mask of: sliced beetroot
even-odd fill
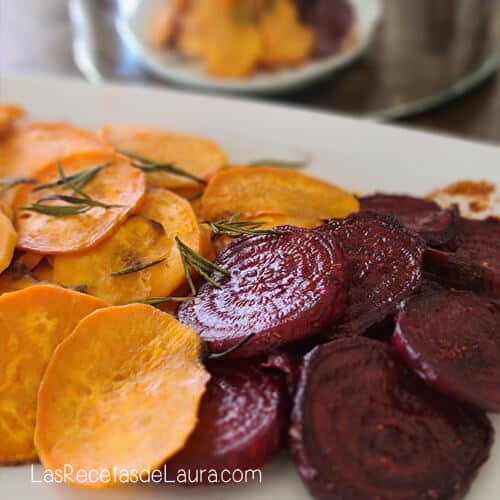
[[[458,232],[459,212],[457,206],[447,209],[443,209],[433,201],[409,196],[377,193],[371,196],[360,198],[361,210],[391,215],[396,218],[411,231],[420,234],[429,245],[433,247],[454,249]]]
[[[232,354],[232,358],[248,357],[267,353],[279,347],[315,334],[344,312],[349,282],[349,270],[341,248],[336,241],[317,231],[284,226],[277,228],[285,233],[239,238],[218,256],[216,263],[230,273],[219,280],[220,289],[207,282],[199,288],[197,298],[192,301],[182,303],[177,311],[179,320],[195,329],[206,343],[210,352],[222,352],[235,346],[250,335],[255,335]]]
[[[456,252],[448,252],[430,249],[426,252],[425,261],[425,268],[437,275],[440,280],[446,284],[459,288],[470,289],[483,292],[494,297],[500,298],[500,218],[490,218],[483,220],[473,220],[460,218]]]
[[[191,479],[186,485],[204,484],[213,482],[209,475],[200,476],[200,470],[215,470],[220,481],[227,481],[228,477],[222,476],[224,470],[229,471],[259,469],[282,448],[285,440],[290,402],[283,378],[280,374],[265,372],[253,366],[240,363],[239,367],[229,364],[222,364],[209,367],[212,376],[201,402],[198,424],[183,449],[167,462],[165,468],[167,477],[176,478],[180,473]]]
[[[261,367],[265,370],[271,370],[282,374],[286,383],[289,394],[293,395],[295,393],[298,376],[298,370],[303,356],[297,352],[291,351],[292,350],[279,353],[273,353],[266,357],[261,364]]]
[[[422,276],[422,259],[425,248],[425,244],[422,239],[408,230],[400,223],[392,217],[368,212],[361,212],[343,219],[330,221],[316,230],[329,236],[334,240],[340,242],[351,268],[351,283],[347,310],[340,322],[331,329],[329,336],[350,335],[362,335],[372,326],[382,321],[395,312],[399,303],[419,288]]]
[[[461,498],[480,466],[488,457],[493,435],[492,427],[484,413],[472,407],[453,401],[429,388],[405,366],[391,346],[371,339],[356,337],[340,339],[317,347],[304,358],[293,411],[290,434],[293,456],[301,476],[316,499],[358,500],[373,499],[413,500],[418,499],[450,499]]]
[[[456,398],[475,405],[487,411],[500,411],[500,304],[494,302],[473,292],[449,290],[436,285],[431,287],[426,285],[421,292],[408,300],[399,314],[392,342],[411,368],[415,370],[422,379],[439,390]]]

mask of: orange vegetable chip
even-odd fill
[[[100,148],[102,145],[97,137],[92,133],[65,123],[31,123],[25,126],[18,128],[4,138],[0,143],[0,176],[31,176],[34,171],[49,162],[68,155],[74,152]]]
[[[82,318],[97,308],[104,307],[105,303],[93,297],[50,285],[37,285],[23,290],[5,294],[0,297],[0,322],[2,326],[0,340],[0,463],[9,464],[32,462],[37,456],[33,441],[35,425],[36,407],[38,388],[50,358],[55,348],[75,327]]]
[[[269,214],[318,220],[343,217],[359,210],[359,203],[353,195],[334,185],[291,169],[261,166],[263,167],[237,167],[225,170],[216,175],[208,184],[201,201],[201,215],[203,219],[216,220],[223,219],[235,214],[241,214],[243,218],[258,217],[264,214]]]
[[[13,226],[11,221],[4,212],[0,211],[0,273],[4,271],[10,264],[12,260],[17,240],[17,234]]]
[[[0,138],[7,134],[11,131],[16,121],[23,117],[25,114],[25,110],[21,107],[15,104],[0,104]]]
[[[206,243],[202,236],[200,226],[191,206],[188,201],[167,190],[160,188],[152,188],[148,190],[146,198],[137,215],[132,216],[109,238],[91,250],[73,255],[57,256],[53,259],[53,280],[66,286],[72,287],[85,285],[89,292],[113,304],[121,304],[137,299],[168,296],[186,280],[182,260],[174,239],[176,235],[197,253],[203,250]],[[112,274],[126,270],[133,271],[119,276]],[[156,263],[149,267],[138,270],[138,266]]]
[[[152,307],[140,304],[104,308],[86,317],[56,351],[47,369],[39,391],[35,444],[42,463],[50,470],[62,469],[68,463],[74,470],[98,471],[100,478],[68,477],[68,481],[79,486],[101,488],[131,479],[113,474],[114,467],[137,478],[137,472],[160,466],[177,451],[181,449],[196,425],[199,404],[209,377],[200,360],[201,348],[199,336],[194,330],[178,322],[175,318]]]
[[[61,164],[64,168],[65,175],[69,176],[99,165],[107,165],[84,186],[85,193],[93,199],[101,203],[107,204],[109,208],[94,206],[84,213],[73,215],[53,215],[18,209],[15,216],[15,226],[19,234],[18,247],[40,253],[55,254],[78,252],[91,248],[104,239],[126,219],[129,213],[136,209],[143,201],[145,194],[145,176],[140,170],[132,167],[127,159],[106,150],[79,153],[62,159]],[[50,195],[79,196],[66,186],[59,186],[35,192],[31,186],[23,186],[16,195],[15,202],[16,206],[30,207],[43,196]],[[42,185],[53,182],[60,179],[56,163],[50,163],[34,174]],[[66,201],[43,201],[43,205],[70,207]]]
[[[124,150],[147,158],[155,162],[166,164],[173,164],[177,167],[181,168],[201,179],[208,180],[218,171],[225,166],[227,160],[225,154],[218,145],[208,139],[192,135],[173,132],[151,128],[117,127],[101,127],[100,136],[104,143],[108,144],[119,150]],[[164,172],[147,173],[147,180],[149,184],[170,189],[200,187],[199,183],[188,178]]]

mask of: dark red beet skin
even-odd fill
[[[405,366],[391,346],[377,341],[361,337],[339,339],[316,348],[304,358],[294,406],[290,434],[292,452],[299,472],[315,499],[355,500],[380,499],[400,500],[427,499],[457,499],[464,494],[481,464],[488,458],[494,432],[485,414],[472,407],[455,402],[429,388]]]
[[[208,283],[202,285],[195,300],[181,304],[178,310],[179,320],[195,329],[206,343],[210,352],[221,352],[233,347],[251,334],[255,336],[233,353],[230,358],[241,358],[265,354],[278,347],[314,335],[344,312],[349,284],[349,270],[341,248],[334,240],[315,231],[284,226],[279,229],[287,232],[283,234],[239,238],[218,256],[216,263],[231,274],[219,279],[220,289]]]
[[[429,245],[433,247],[455,249],[459,218],[459,212],[457,207],[446,209],[441,208],[438,204],[433,201],[404,195],[397,195],[377,193],[377,194],[359,199],[361,210],[374,212],[394,216],[411,231],[420,234]]]
[[[209,476],[200,477],[199,470],[216,470],[223,481],[228,481],[220,475],[223,470],[233,471],[237,469],[244,470],[261,468],[267,461],[281,449],[286,432],[290,402],[283,378],[280,374],[265,372],[253,366],[241,363],[238,367],[222,364],[209,367],[212,376],[201,402],[198,424],[183,449],[167,462],[165,467],[168,478],[176,478],[180,471],[184,477],[191,477],[191,483],[198,479],[204,484],[210,481]]]
[[[361,212],[339,220],[333,220],[317,229],[320,233],[328,235],[334,240],[340,243],[350,265],[351,281],[347,310],[342,319],[336,324],[328,335],[334,336],[345,335],[362,335],[372,326],[382,321],[395,312],[399,303],[420,287],[422,276],[422,259],[425,248],[424,240],[409,231],[392,217],[368,212]]]
[[[473,292],[453,291],[435,285],[423,287],[422,292],[408,300],[399,315],[392,341],[394,346],[406,361],[419,375],[422,379],[439,390],[456,398],[475,405],[487,411],[500,411],[500,305]]]
[[[456,252],[448,252],[430,249],[426,252],[425,261],[425,268],[437,275],[440,280],[449,285],[458,288],[470,289],[483,292],[491,296],[500,298],[500,219],[494,218],[489,218],[485,220],[473,220],[460,218]]]

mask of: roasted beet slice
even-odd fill
[[[423,287],[422,292],[408,300],[399,314],[392,342],[411,368],[415,370],[423,380],[443,392],[488,411],[500,411],[500,304],[469,291],[461,291],[449,290],[436,285]]]
[[[425,261],[425,267],[431,272],[435,273],[441,281],[451,286],[479,291],[483,292],[494,297],[500,298],[500,218],[490,218],[483,220],[475,220],[460,218],[456,252],[447,252],[430,249],[426,252]]]
[[[331,331],[329,335],[362,335],[373,325],[379,323],[394,312],[399,302],[411,295],[420,286],[422,273],[422,257],[426,246],[422,239],[408,230],[392,217],[368,212],[361,212],[339,220],[333,220],[317,229],[320,233],[329,235],[332,239],[340,242],[350,265],[352,281],[349,294],[349,305],[343,318]]]
[[[289,394],[293,395],[295,392],[297,383],[299,367],[303,356],[297,352],[291,351],[283,351],[285,352],[271,354],[264,359],[260,366],[265,370],[270,370],[281,374],[284,378]]]
[[[180,473],[191,479],[186,485],[205,484],[214,480],[209,475],[200,476],[200,470],[216,470],[219,480],[227,481],[227,477],[222,477],[222,471],[257,469],[280,450],[285,440],[290,402],[284,379],[280,374],[265,372],[253,366],[239,363],[237,367],[230,364],[222,364],[209,367],[212,376],[201,402],[198,424],[183,449],[167,462],[165,469],[168,478],[178,478]]]
[[[294,406],[290,433],[292,452],[300,474],[315,498],[345,500],[386,499],[457,499],[465,492],[480,466],[488,457],[493,435],[492,428],[486,416],[479,410],[447,398],[428,387],[405,366],[391,346],[371,339],[357,337],[339,339],[316,348],[304,358]]]
[[[447,209],[443,209],[433,201],[409,196],[377,193],[371,196],[360,198],[361,210],[391,215],[396,218],[411,231],[420,234],[431,247],[454,249],[458,232],[459,212],[457,206]]]
[[[220,289],[207,282],[199,288],[196,300],[181,304],[178,310],[178,317],[180,321],[191,326],[199,333],[211,352],[221,352],[233,347],[251,334],[255,336],[233,353],[232,358],[248,357],[267,353],[272,349],[313,335],[330,323],[344,311],[349,283],[349,270],[341,248],[333,239],[316,231],[283,226],[278,229],[285,233],[239,238],[218,256],[216,263],[231,274],[219,280]]]

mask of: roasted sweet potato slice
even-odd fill
[[[183,449],[168,461],[165,468],[167,479],[179,477],[181,473],[190,478],[198,478],[198,482],[185,484],[191,486],[206,483],[210,480],[208,475],[203,476],[198,473],[203,469],[217,471],[220,478],[223,470],[244,470],[260,468],[274,455],[278,452],[285,441],[288,420],[289,398],[283,378],[279,373],[264,372],[251,364],[239,364],[237,367],[229,364],[209,366],[211,378],[201,402],[198,423]]]
[[[172,164],[189,172],[197,177],[206,180],[210,179],[216,172],[226,165],[226,156],[219,146],[211,140],[193,135],[174,132],[154,128],[122,127],[105,126],[100,129],[100,136],[104,143],[117,149],[127,151],[141,156],[162,164]],[[200,184],[188,178],[159,171],[147,174],[147,180],[149,184],[170,189],[200,187]]]
[[[193,327],[207,343],[210,352],[220,352],[233,347],[252,334],[252,338],[233,353],[233,357],[249,357],[267,353],[272,349],[312,336],[336,319],[344,311],[349,281],[349,272],[342,250],[332,238],[324,236],[317,231],[285,226],[279,226],[283,233],[239,238],[214,261],[229,274],[219,279],[219,289],[208,282],[199,287],[197,300],[181,303],[177,314],[180,321]]]
[[[304,24],[299,17],[297,8],[293,0],[273,0],[268,7],[264,8],[259,20],[259,26],[262,39],[263,48],[260,62],[265,66],[272,68],[289,65],[297,65],[308,59],[312,53],[314,41],[314,33],[312,29]]]
[[[429,249],[425,256],[425,265],[426,269],[437,275],[438,279],[448,285],[458,288],[470,289],[481,292],[496,298],[500,298],[500,219],[492,217],[484,220],[460,219],[456,252],[451,252]]]
[[[14,264],[17,266],[21,266],[29,271],[31,271],[37,267],[41,263],[45,256],[42,254],[26,251],[17,251],[14,257]]]
[[[0,273],[4,271],[10,264],[12,260],[17,241],[17,234],[10,219],[0,209]]]
[[[196,425],[199,404],[209,377],[200,360],[200,340],[195,331],[177,322],[173,317],[150,306],[138,304],[106,308],[91,314],[82,320],[70,336],[61,344],[52,357],[40,387],[35,435],[36,448],[43,465],[52,470],[59,469],[70,463],[74,470],[98,471],[101,478],[71,476],[66,479],[75,485],[93,488],[101,488],[132,479],[143,471],[160,465],[182,448]],[[115,467],[128,473],[128,478],[112,474]],[[109,472],[109,480],[104,476]]]
[[[0,105],[0,137],[2,137],[9,133],[13,129],[14,123],[25,115],[25,110],[21,107],[15,104],[9,104],[5,103]]]
[[[37,394],[40,382],[53,351],[64,338],[69,335],[79,321],[88,314],[98,308],[107,306],[104,302],[96,298],[50,285],[38,285],[19,291],[5,294],[0,297],[0,322],[2,326],[2,333],[0,337],[0,440],[2,444],[0,448],[0,463],[12,464],[35,461],[37,455],[33,441],[35,422]]]
[[[392,347],[378,341],[360,337],[339,339],[316,348],[306,356],[303,363],[293,412],[290,434],[292,451],[299,472],[315,499],[396,499],[400,500],[461,498],[482,464],[488,458],[493,439],[493,430],[486,416],[480,411],[447,398],[429,388],[405,366]]]
[[[127,159],[105,150],[74,154],[65,158],[58,162],[50,163],[34,174],[42,186],[60,179],[58,171],[59,162],[63,167],[65,175],[69,176],[93,167],[105,165],[85,186],[84,192],[93,199],[109,206],[104,208],[99,206],[89,207],[88,211],[74,215],[52,215],[25,210],[19,207],[29,207],[46,195],[73,195],[72,190],[64,186],[58,186],[39,191],[33,191],[31,186],[23,186],[16,195],[15,203],[18,208],[15,217],[15,226],[19,234],[18,247],[22,249],[40,253],[53,254],[60,254],[84,251],[95,246],[104,239],[126,219],[129,213],[136,209],[144,199],[146,187],[144,174],[138,169],[132,167]],[[43,201],[44,206],[70,206],[64,201]]]
[[[446,209],[441,208],[438,204],[430,200],[403,195],[377,193],[377,194],[360,198],[361,210],[391,215],[396,218],[410,230],[421,235],[431,247],[455,249],[459,225],[459,212],[456,206]]]
[[[317,229],[320,233],[327,234],[341,245],[349,262],[351,270],[351,284],[349,294],[349,304],[346,312],[341,320],[331,328],[330,335],[334,337],[340,335],[362,335],[372,326],[382,321],[395,312],[399,303],[408,297],[420,287],[423,273],[422,265],[425,243],[421,238],[408,230],[392,217],[368,212],[362,212],[340,220],[333,220]]]
[[[469,291],[448,290],[437,285],[423,287],[421,293],[408,300],[399,314],[392,340],[393,344],[412,369],[416,371],[422,379],[439,390],[461,400],[475,405],[487,411],[500,412],[500,304]]]
[[[174,238],[177,236],[198,254],[201,250],[204,242],[197,219],[188,201],[163,188],[150,188],[137,215],[132,216],[109,238],[93,249],[73,255],[54,256],[52,280],[66,286],[73,287],[85,285],[90,293],[103,299],[112,304],[122,304],[135,299],[145,299],[149,297],[160,297],[169,295],[185,281],[185,275],[182,260]],[[156,262],[157,263],[141,270],[136,267]],[[128,269],[132,272],[119,275],[114,274]]]
[[[269,214],[312,219],[325,219],[343,217],[359,210],[359,201],[349,193],[333,185],[291,169],[263,166],[265,167],[237,167],[221,171],[209,183],[202,198],[201,212],[202,218],[213,220],[223,219],[235,214],[240,214],[244,217]]]
[[[24,175],[30,177],[34,172],[47,163],[75,152],[100,148],[102,144],[94,134],[65,123],[39,122],[41,123],[31,123],[17,129],[3,139],[0,143],[0,176]]]
[[[18,269],[14,268],[9,268],[0,274],[0,295],[20,290],[39,284],[39,280],[26,269]]]
[[[186,6],[187,2],[186,0],[164,0],[154,12],[150,20],[150,25],[149,36],[151,45],[156,48],[161,49],[171,44],[176,34],[180,24],[180,18],[183,11]]]

